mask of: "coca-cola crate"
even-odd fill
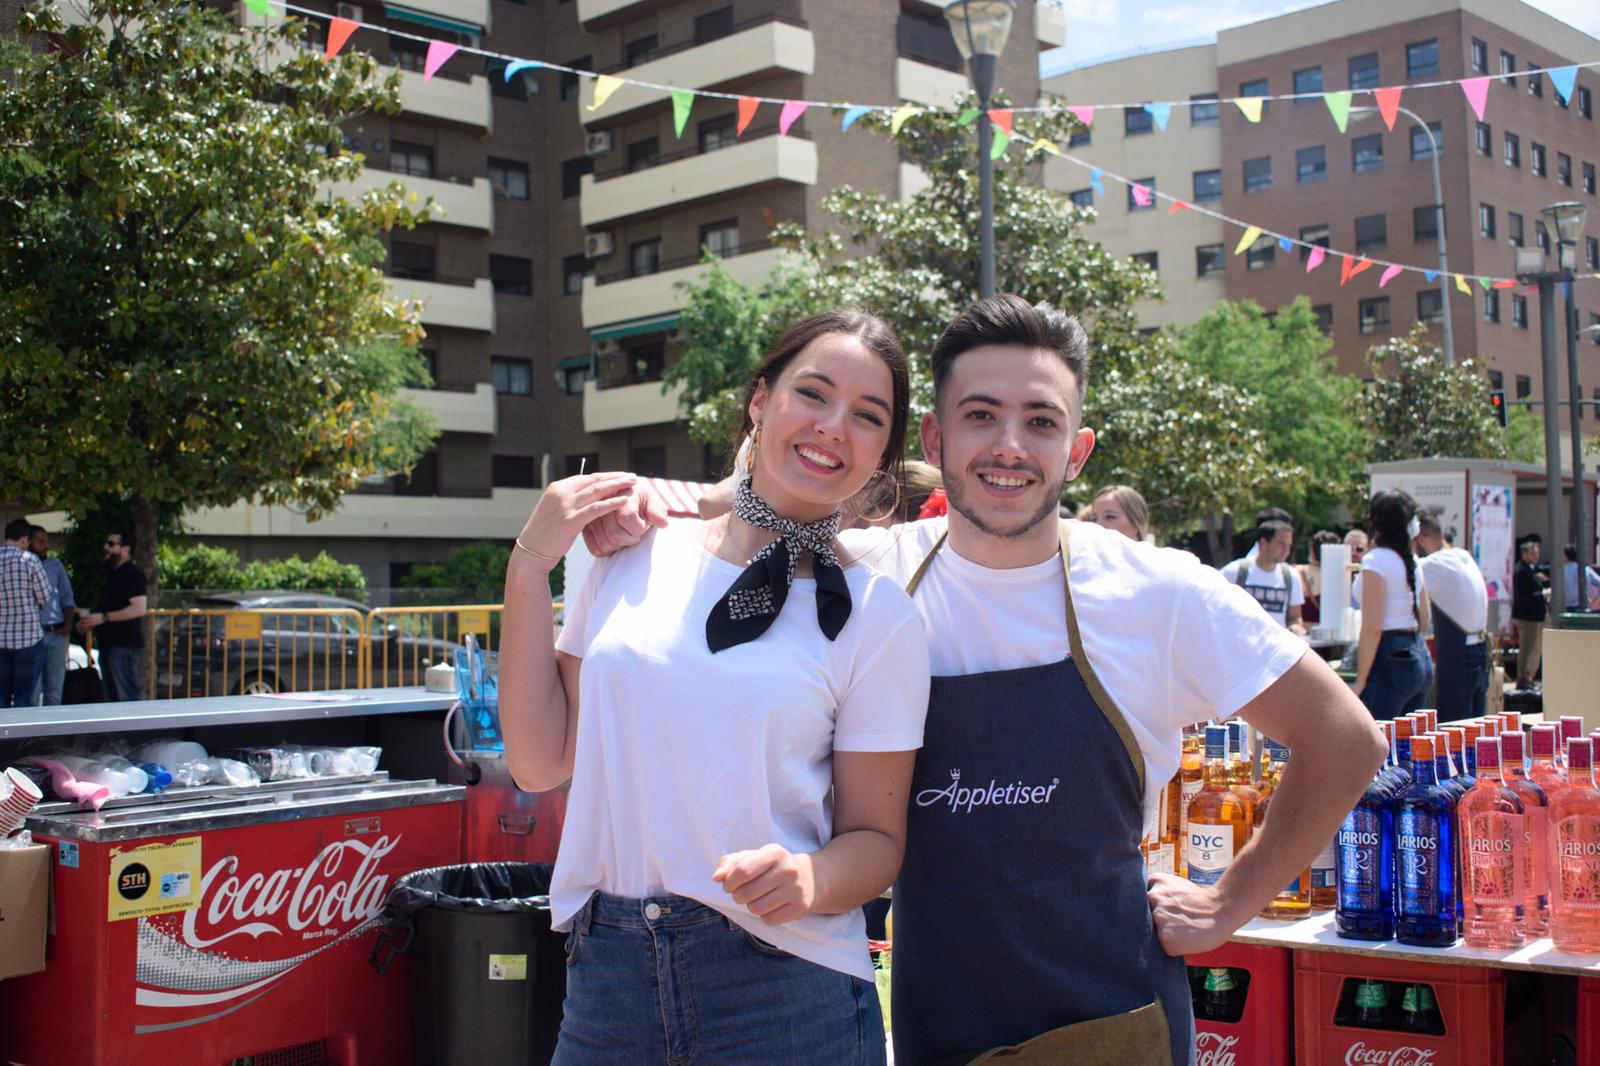
[[[1577,982],[1576,1042],[1578,1049],[1577,1062],[1582,1063],[1600,1063],[1600,978],[1580,978]]]
[[[1547,1042],[1541,985],[1536,975],[1518,974],[1483,966],[1443,965],[1365,955],[1296,950],[1294,954],[1294,1022],[1297,1066],[1514,1066],[1538,1061]],[[1391,993],[1387,1008],[1372,1007],[1373,1012],[1387,1011],[1384,1022],[1368,1025],[1357,1022],[1355,996],[1364,982],[1382,982]],[[1426,1024],[1407,1029],[1401,1017],[1406,1003],[1394,999],[1410,986],[1426,986],[1433,1002],[1419,996],[1412,1022],[1425,1015]]]
[[[1291,1061],[1293,1044],[1291,1000],[1292,964],[1289,949],[1231,943],[1213,951],[1186,959],[1191,971],[1224,968],[1233,971],[1237,998],[1223,1017],[1201,1017],[1201,1002],[1196,1002],[1195,1037],[1195,1066],[1277,1066]]]

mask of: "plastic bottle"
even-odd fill
[[[1395,803],[1397,874],[1397,939],[1403,943],[1424,946],[1450,946],[1456,941],[1456,916],[1454,879],[1455,801],[1450,792],[1438,784],[1434,741],[1426,736],[1412,739],[1412,785]]]
[[[1587,738],[1569,740],[1566,752],[1569,774],[1565,788],[1551,801],[1549,814],[1551,938],[1557,950],[1579,954],[1600,955],[1600,790],[1596,789],[1593,774],[1593,743]]]
[[[1394,937],[1394,825],[1393,802],[1397,795],[1394,778],[1380,770],[1342,824],[1337,839],[1336,857],[1338,882],[1335,924],[1339,935],[1346,938],[1364,940],[1388,940]],[[1405,741],[1409,750],[1410,738]]]
[[[1479,772],[1474,786],[1458,804],[1458,817],[1463,914],[1463,937],[1469,946],[1487,948],[1515,948],[1523,945],[1526,938],[1524,911],[1527,894],[1524,878],[1528,863],[1526,828],[1523,803],[1516,793],[1502,784],[1499,772],[1499,746],[1492,737],[1477,740],[1476,762]]]
[[[1520,729],[1501,732],[1496,739],[1500,746],[1502,782],[1517,794],[1524,806],[1526,850],[1524,872],[1526,896],[1524,910],[1526,931],[1529,936],[1538,937],[1547,934],[1549,926],[1549,878],[1547,816],[1548,799],[1542,788],[1528,776],[1524,759],[1526,735]]]

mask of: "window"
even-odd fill
[[[1503,134],[1504,144],[1504,160],[1507,166],[1521,168],[1520,139],[1517,135],[1507,132]]]
[[[1526,375],[1517,375],[1515,379],[1515,399],[1522,399],[1528,398],[1531,394],[1531,379]]]
[[[1373,134],[1352,139],[1352,165],[1355,173],[1383,169],[1383,134]]]
[[[1299,183],[1317,182],[1325,180],[1327,175],[1325,145],[1298,149],[1296,155],[1297,179]]]
[[[699,151],[705,153],[733,146],[737,140],[737,123],[735,115],[725,115],[700,122],[697,127],[697,136]]]
[[[1512,307],[1512,324],[1514,328],[1524,330],[1528,329],[1528,303],[1526,297],[1514,294],[1511,299]]]
[[[579,295],[582,291],[584,278],[594,275],[592,263],[585,255],[563,257],[563,292],[568,295]]]
[[[521,488],[537,488],[536,460],[531,456],[519,456],[491,455],[491,486],[496,487]]]
[[[1502,50],[1499,55],[1499,67],[1502,83],[1514,87],[1517,79],[1513,76],[1516,69],[1516,61],[1514,55]]]
[[[1483,293],[1483,316],[1485,321],[1491,323],[1497,323],[1501,322],[1500,303],[1500,294],[1498,290],[1490,290]]]
[[[665,342],[657,341],[636,346],[628,350],[629,372],[632,380],[636,382],[658,381],[661,377],[664,369]]]
[[[1204,203],[1218,201],[1222,199],[1222,171],[1218,169],[1193,172],[1193,198],[1195,203]]]
[[[1416,78],[1439,73],[1439,53],[1437,39],[1407,45],[1407,78]]]
[[[1595,270],[1600,270],[1600,238],[1585,237],[1585,262],[1588,269]]]
[[[1138,179],[1127,187],[1127,205],[1130,212],[1136,211],[1151,210],[1154,206],[1156,201],[1152,194],[1148,204],[1141,206],[1134,199],[1134,184],[1141,185],[1148,189],[1153,195],[1156,189],[1156,180],[1153,176]]]
[[[1224,272],[1225,266],[1224,247],[1220,244],[1196,246],[1196,255],[1197,277],[1205,277],[1211,274]]]
[[[1592,100],[1592,93],[1588,87],[1581,86],[1576,89],[1576,96],[1579,114],[1586,119],[1592,119],[1593,115]]]
[[[439,456],[437,450],[431,450],[414,464],[408,477],[395,476],[393,493],[404,496],[432,496],[437,494],[439,479]]]
[[[1487,239],[1494,239],[1496,235],[1495,207],[1488,204],[1480,204],[1479,213],[1480,235]]]
[[[428,47],[424,42],[395,36],[390,36],[390,54],[393,65],[401,69],[414,72],[424,72]]]
[[[390,248],[389,265],[389,272],[392,276],[420,280],[432,280],[435,275],[435,250],[431,246],[392,239]]]
[[[578,74],[562,70],[559,75],[559,83],[558,96],[561,101],[570,101],[578,99],[580,94],[580,78]],[[578,70],[589,70],[592,65],[592,57],[586,55],[571,60],[565,65]]]
[[[391,142],[390,153],[391,170],[396,173],[415,177],[428,178],[433,177],[433,151],[431,147],[396,140]]]
[[[1378,54],[1374,52],[1351,57],[1348,62],[1349,88],[1353,90],[1377,88],[1381,85]]]
[[[1390,324],[1390,301],[1388,297],[1377,297],[1359,301],[1359,329],[1362,334],[1370,334],[1389,330]]]
[[[1191,105],[1190,112],[1191,125],[1195,126],[1216,124],[1219,120],[1220,112],[1217,93],[1193,94],[1190,99],[1195,102]]]
[[[1333,329],[1333,308],[1331,304],[1314,305],[1312,309],[1315,316],[1318,328],[1325,335],[1331,336]]]
[[[1359,255],[1385,248],[1387,240],[1386,215],[1381,214],[1358,217],[1355,221],[1356,250]]]
[[[1070,193],[1069,197],[1074,206],[1081,208],[1089,208],[1093,207],[1094,201],[1094,194],[1092,188],[1084,188]]]
[[[1243,164],[1244,191],[1248,193],[1266,190],[1272,188],[1272,169],[1270,157],[1260,157],[1254,159],[1246,160]]]
[[[529,199],[529,189],[528,166],[524,163],[490,157],[488,161],[488,178],[495,191],[510,198],[525,200]]]
[[[490,57],[486,57],[484,63],[485,73],[492,97],[526,102],[530,95],[530,85],[534,78],[533,72],[525,69],[517,71],[509,80],[504,76],[509,64],[509,60]],[[537,92],[537,86],[534,82],[533,92]]]
[[[1530,73],[1528,76],[1528,89],[1529,95],[1538,98],[1542,98],[1542,74],[1536,73]]]
[[[1252,271],[1268,269],[1275,264],[1276,238],[1270,237],[1261,237],[1246,252],[1246,261],[1247,269]]]
[[[1413,208],[1413,220],[1414,240],[1420,242],[1438,239],[1438,217],[1436,206],[1431,204]]]
[[[1582,163],[1582,189],[1586,194],[1595,195],[1597,190],[1596,179],[1596,167],[1594,163]]]
[[[1124,108],[1124,119],[1125,135],[1130,136],[1152,133],[1154,128],[1152,114],[1141,108],[1130,108]]]
[[[631,275],[637,277],[656,273],[660,270],[661,256],[661,238],[652,238],[644,241],[634,242],[630,247],[630,267]]]
[[[1131,259],[1143,265],[1153,273],[1159,274],[1159,256],[1157,252],[1144,252],[1132,254]]]
[[[1475,38],[1471,38],[1471,70],[1477,74],[1488,74],[1488,47],[1485,41]]]
[[[1475,146],[1478,154],[1486,157],[1492,155],[1492,130],[1489,124],[1478,122],[1475,128]]]
[[[1090,145],[1092,142],[1092,130],[1088,127],[1084,127],[1082,130],[1075,130],[1069,137],[1068,147],[1078,147]]]
[[[502,294],[531,295],[532,287],[532,260],[528,258],[490,254],[489,259],[489,275],[495,292]]]
[[[1507,233],[1509,242],[1518,247],[1525,247],[1524,224],[1524,219],[1521,214],[1514,212],[1507,212]]]
[[[1542,222],[1536,221],[1534,228],[1535,238],[1535,246],[1548,255],[1550,250],[1549,233]]]
[[[418,356],[427,378],[426,388],[437,388],[438,377],[437,368],[437,351],[432,349],[418,349]]]
[[[1572,184],[1572,158],[1565,153],[1557,153],[1556,177],[1559,183],[1569,188]]]
[[[1533,175],[1539,177],[1547,177],[1547,156],[1545,146],[1535,142],[1530,144],[1529,163],[1530,170]]]
[[[1264,97],[1270,94],[1268,78],[1261,78],[1241,83],[1239,93],[1240,97]],[[1262,114],[1265,115],[1270,105],[1270,101],[1263,101],[1261,106]]]
[[[631,451],[631,464],[633,472],[642,477],[666,477],[665,460],[665,445],[635,447]]]
[[[733,8],[729,6],[695,17],[694,39],[697,44],[708,42],[729,35],[733,29]]]
[[[578,476],[581,472],[594,473],[599,470],[599,453],[586,453],[584,454],[573,454],[565,456],[565,475],[569,477]]]
[[[1430,325],[1437,325],[1443,322],[1443,296],[1440,289],[1428,289],[1417,292],[1417,319],[1419,323]]]
[[[628,144],[626,150],[626,167],[628,172],[635,172],[654,167],[659,161],[660,150],[658,137],[650,137]]]
[[[1436,150],[1442,154],[1443,146],[1442,122],[1428,123],[1427,132],[1413,125],[1410,134],[1411,158],[1415,161],[1430,159]]]
[[[532,365],[530,360],[496,356],[491,358],[491,379],[496,393],[507,395],[531,395],[532,373]]]
[[[646,62],[651,58],[657,47],[658,40],[656,35],[652,34],[628,42],[625,46],[625,65],[630,68]]]
[[[1329,248],[1331,244],[1329,227],[1323,224],[1306,227],[1302,227],[1299,232],[1299,240],[1303,243],[1299,250],[1299,254],[1302,261],[1308,260],[1310,254],[1309,249],[1306,245],[1315,245],[1325,248]]]
[[[739,254],[739,227],[736,219],[726,219],[702,225],[699,232],[700,246],[708,250],[714,257],[723,258]]]
[[[1297,94],[1315,94],[1322,93],[1324,88],[1323,72],[1321,65],[1307,68],[1293,72],[1293,91]]]
[[[947,22],[937,10],[930,10],[922,5],[898,5],[886,5],[900,10],[896,22],[897,47],[899,55],[953,71],[963,71],[963,61]]]
[[[593,158],[586,155],[578,158],[563,161],[561,175],[561,194],[564,199],[578,196],[581,190],[581,177],[593,173]]]
[[[1594,332],[1591,336],[1592,341],[1595,345],[1600,346],[1600,313],[1590,313],[1590,327],[1594,329]],[[1597,389],[1594,394],[1595,400],[1600,400],[1600,389]],[[1597,417],[1600,417],[1600,411],[1597,411]]]
[[[571,396],[582,395],[586,382],[594,378],[593,362],[591,356],[580,356],[567,360],[562,360],[557,366],[557,375],[564,394]],[[592,471],[597,460],[591,460],[587,467]],[[576,473],[575,469],[568,471],[569,476]]]
[[[1489,381],[1492,390],[1499,391],[1504,390],[1503,372],[1496,370],[1491,370],[1487,372]]]

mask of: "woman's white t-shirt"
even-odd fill
[[[733,900],[711,876],[723,855],[776,843],[794,853],[818,852],[833,837],[831,790],[834,751],[904,751],[920,748],[929,688],[928,652],[921,616],[898,584],[860,565],[844,569],[853,602],[850,617],[835,641],[829,641],[818,627],[814,580],[796,578],[777,620],[759,639],[713,654],[706,644],[705,619],[743,569],[708,552],[700,538],[700,522],[676,522],[649,534],[635,547],[597,562],[568,608],[556,649],[582,659],[575,766],[551,889],[552,925],[564,929],[594,891],[633,898],[675,893],[715,908],[751,934],[789,953],[863,979],[873,978],[860,908],[770,926]]]
[[[1360,568],[1362,572],[1373,572],[1383,580],[1385,593],[1381,630],[1417,630],[1417,620],[1413,607],[1416,602],[1416,596],[1407,580],[1404,562],[1397,552],[1387,547],[1373,547],[1364,555]],[[1374,609],[1371,605],[1363,605],[1363,611]]]

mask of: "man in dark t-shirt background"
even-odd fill
[[[79,617],[79,632],[94,631],[105,694],[108,701],[129,701],[143,698],[138,683],[138,666],[144,647],[142,618],[147,613],[147,585],[145,575],[131,560],[135,537],[128,531],[114,529],[108,532],[103,547],[103,556],[108,573],[93,612]]]
[[[1512,620],[1518,636],[1516,688],[1537,688],[1537,678],[1542,660],[1542,633],[1547,619],[1546,588],[1549,579],[1540,573],[1541,539],[1537,534],[1527,534],[1518,543],[1519,557],[1513,575]]]

